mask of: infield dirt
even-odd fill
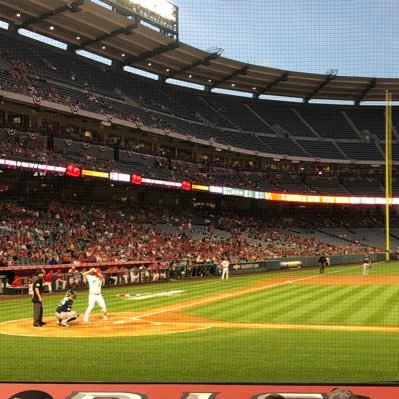
[[[240,323],[220,321],[196,317],[178,313],[178,311],[266,289],[286,284],[339,285],[374,285],[399,284],[399,276],[344,276],[318,275],[310,278],[288,279],[283,277],[270,279],[256,283],[251,287],[189,301],[185,301],[162,307],[145,311],[124,313],[109,313],[109,320],[102,320],[101,315],[94,313],[90,323],[84,323],[79,319],[67,327],[58,326],[54,318],[46,317],[47,326],[39,328],[33,328],[31,318],[4,322],[0,324],[0,334],[27,336],[81,338],[88,337],[135,336],[158,335],[188,332],[213,328],[269,329],[314,330],[349,331],[390,332],[399,333],[399,326],[332,325],[316,324],[253,323]]]

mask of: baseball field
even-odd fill
[[[319,275],[317,269],[310,269],[241,276],[223,280],[217,278],[185,280],[153,284],[104,288],[103,293],[109,311],[109,320],[102,320],[99,309],[93,310],[90,324],[83,323],[80,318],[65,328],[56,325],[54,314],[56,306],[62,298],[62,293],[45,294],[44,303],[46,327],[32,328],[32,305],[28,296],[3,297],[0,301],[1,381],[79,382],[228,383],[385,383],[398,380],[399,370],[399,262],[374,264],[368,277],[361,276],[361,265],[346,265],[338,267],[329,267],[324,275]],[[73,308],[83,314],[87,303],[87,289],[79,292]]]

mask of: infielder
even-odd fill
[[[222,262],[221,261],[222,270],[222,274],[221,279],[228,279],[229,277],[229,266],[230,264],[227,258],[224,258]]]
[[[362,275],[364,276],[368,276],[369,270],[371,266],[371,259],[369,255],[367,253],[363,259],[363,270]]]
[[[95,268],[93,268],[88,271],[84,272],[82,276],[86,278],[89,285],[89,289],[88,306],[85,312],[84,318],[83,322],[89,322],[89,318],[90,314],[94,307],[96,303],[101,307],[103,320],[108,320],[105,301],[101,293],[102,283],[104,279],[102,273],[98,270],[97,272]]]
[[[76,298],[76,293],[72,290],[68,290],[64,298],[60,302],[56,310],[55,315],[58,321],[58,325],[65,327],[67,327],[70,325],[68,323],[74,320],[76,320],[79,315],[77,312],[72,310],[73,303]]]

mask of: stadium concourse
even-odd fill
[[[37,162],[45,164],[62,165],[72,164],[80,168],[88,168],[99,171],[128,172],[132,170],[144,177],[179,180],[186,180],[202,184],[236,187],[254,190],[265,190],[275,192],[281,192],[353,196],[383,196],[382,182],[383,178],[382,172],[368,168],[351,170],[346,167],[320,164],[303,166],[299,171],[295,164],[287,165],[281,171],[277,165],[267,164],[259,168],[252,165],[240,165],[235,161],[230,163],[226,160],[194,160],[190,158],[167,155],[161,151],[153,151],[149,149],[139,148],[120,150],[120,155],[127,154],[126,159],[116,161],[110,155],[113,151],[113,143],[102,141],[88,143],[84,138],[67,139],[63,133],[59,132],[60,138],[54,138],[55,145],[48,148],[48,135],[58,137],[57,133],[47,126],[41,126],[37,129],[40,133],[30,132],[28,128],[6,124],[0,132],[0,153],[2,157],[20,161]]]

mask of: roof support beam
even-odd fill
[[[261,95],[267,93],[271,88],[275,86],[279,83],[288,81],[289,72],[287,71],[284,72],[284,73],[271,82],[265,87],[259,91],[253,96],[256,98],[257,98]]]
[[[127,65],[137,63],[137,62],[145,60],[152,57],[177,48],[178,46],[179,48],[179,44],[178,42],[174,42],[169,44],[160,46],[151,51],[148,51],[138,55],[139,56],[134,56],[130,57],[124,61],[124,65]]]
[[[238,75],[246,75],[248,71],[250,65],[246,64],[248,65],[243,66],[242,68],[238,69],[229,75],[227,75],[221,79],[217,81],[216,81],[210,86],[210,90],[211,89],[218,87],[220,84],[224,83],[234,77]]]
[[[325,79],[319,83],[319,85],[314,88],[304,99],[304,103],[308,103],[318,92],[333,80],[336,78],[337,74],[337,70],[329,70],[326,75]]]
[[[55,9],[42,14],[37,17],[31,17],[26,19],[21,26],[25,28],[36,23],[47,19],[58,14],[60,14],[67,11],[72,12],[76,12],[78,11],[80,6],[84,4],[85,0],[75,0],[70,3],[66,4]]]
[[[376,86],[377,80],[376,78],[372,78],[367,85],[360,94],[355,101],[355,105],[357,106],[361,104],[359,103],[364,99],[371,89],[375,88]]]
[[[85,41],[80,44],[80,47],[84,48],[90,45],[95,44],[115,36],[117,36],[121,34],[129,35],[133,34],[132,30],[136,28],[137,28],[138,24],[137,20],[136,22],[127,26],[102,35],[94,39],[90,39]]]
[[[167,79],[172,78],[181,73],[187,72],[188,71],[200,65],[209,65],[210,61],[216,59],[220,57],[222,53],[222,51],[216,51],[211,53],[210,53],[204,58],[195,62],[195,63],[186,66],[175,72],[168,75],[167,74]]]

